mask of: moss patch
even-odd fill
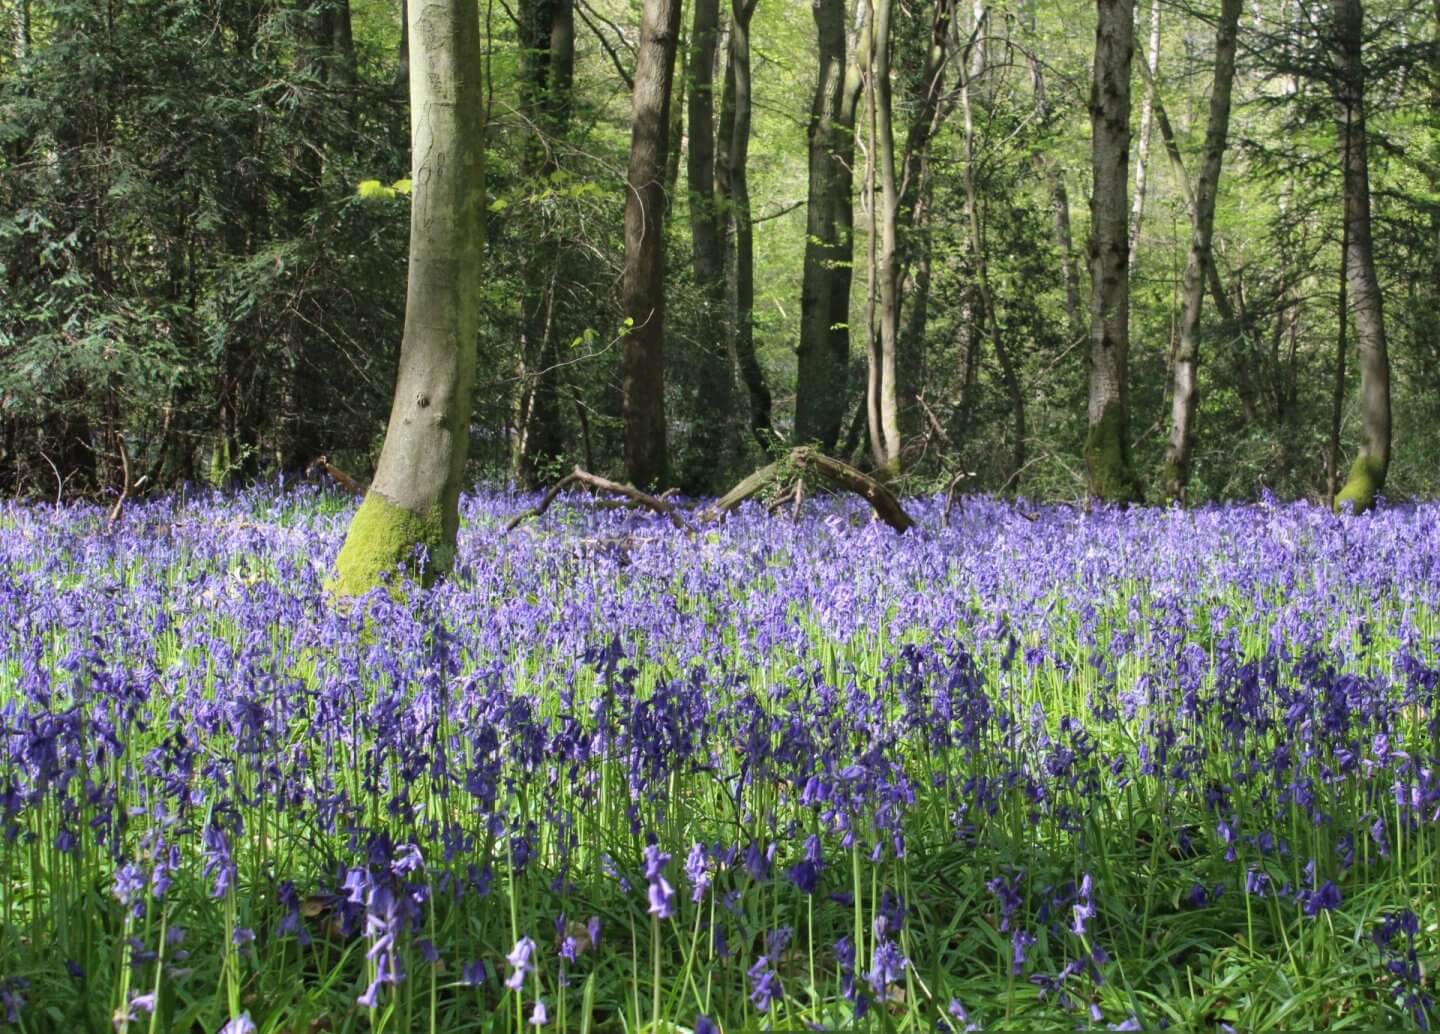
[[[441,508],[438,504],[423,514],[417,514],[394,504],[374,491],[368,493],[352,520],[343,546],[337,558],[335,576],[326,586],[335,597],[349,597],[362,595],[392,579],[398,568],[418,577],[426,586],[450,569],[454,556],[454,532],[448,533]],[[417,547],[425,547],[426,561],[421,569],[418,563]]]
[[[1344,512],[1347,503],[1355,513],[1361,513],[1373,507],[1377,496],[1383,488],[1386,475],[1385,464],[1363,453],[1353,463],[1345,485],[1335,498],[1335,512]]]
[[[1105,407],[1100,421],[1089,428],[1084,451],[1092,495],[1106,502],[1125,504],[1143,502],[1144,492],[1131,460],[1127,437],[1128,423],[1119,404],[1114,401]]]

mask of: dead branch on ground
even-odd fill
[[[582,486],[594,492],[618,496],[631,503],[667,517],[681,531],[693,535],[696,529],[681,515],[680,508],[664,497],[655,497],[628,485],[622,484],[588,472],[576,465],[571,472],[551,487],[536,506],[512,517],[505,525],[502,534],[508,533],[525,520],[543,515],[563,490],[573,485]]]
[[[719,519],[770,486],[783,483],[798,472],[797,484],[808,473],[861,496],[870,503],[877,516],[898,533],[902,533],[915,525],[915,520],[911,518],[888,488],[846,463],[807,446],[793,448],[781,458],[749,475],[704,511],[702,518],[709,520]],[[798,508],[804,490],[800,488],[786,493],[782,502],[794,497]]]

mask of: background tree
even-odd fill
[[[664,391],[665,277],[664,259],[665,169],[675,52],[678,44],[679,0],[645,0],[634,76],[631,142],[625,212],[625,269],[622,300],[628,324],[624,340],[623,397],[625,470],[629,479],[639,487],[651,486],[663,480],[667,470],[667,438]]]
[[[1335,61],[1337,74],[1345,231],[1344,267],[1355,324],[1359,366],[1363,443],[1343,489],[1336,497],[1336,506],[1348,504],[1357,512],[1370,508],[1384,487],[1390,463],[1391,429],[1390,369],[1381,292],[1375,264],[1371,226],[1369,173],[1365,105],[1366,72],[1362,46],[1364,22],[1360,0],[1334,0]]]
[[[1130,133],[1130,80],[1134,35],[1133,12],[1129,0],[1098,0],[1098,16],[1090,103],[1092,134],[1092,220],[1090,258],[1092,284],[1088,422],[1085,455],[1091,494],[1103,500],[1117,502],[1139,501],[1143,493],[1131,458],[1129,394],[1129,255],[1127,225],[1127,198]]]

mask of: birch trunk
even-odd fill
[[[1143,94],[1140,118],[1140,131],[1137,149],[1135,173],[1135,189],[1132,204],[1128,243],[1128,263],[1130,270],[1134,270],[1137,259],[1140,234],[1147,188],[1148,160],[1153,127],[1153,105],[1154,91],[1148,90]],[[1145,59],[1148,82],[1153,82],[1158,70],[1159,51],[1161,35],[1161,11],[1160,0],[1152,0],[1147,53]]]
[[[644,0],[640,40],[635,64],[632,109],[632,128],[624,224],[625,258],[622,295],[623,309],[631,323],[625,337],[622,365],[622,412],[625,466],[628,478],[638,487],[645,488],[664,480],[667,465],[666,424],[664,405],[664,250],[665,178],[674,62],[678,41],[680,0]]]
[[[398,566],[407,567],[428,582],[450,570],[453,560],[471,411],[481,267],[484,136],[478,8],[475,0],[414,0],[410,10],[410,86],[413,183],[406,316],[394,402],[374,480],[348,531],[330,588],[338,596],[359,595],[377,586]]]
[[[1139,501],[1143,494],[1131,459],[1128,395],[1128,311],[1129,307],[1127,198],[1131,100],[1130,83],[1134,33],[1131,0],[1097,0],[1098,15],[1090,107],[1092,126],[1092,229],[1090,251],[1092,282],[1089,376],[1088,433],[1084,451],[1091,495],[1101,500],[1122,503]]]
[[[1383,490],[1390,461],[1391,433],[1390,371],[1381,297],[1375,265],[1372,241],[1364,96],[1365,78],[1362,49],[1363,15],[1361,0],[1333,0],[1336,35],[1336,69],[1339,87],[1341,145],[1344,173],[1344,214],[1347,243],[1346,261],[1350,306],[1353,313],[1360,380],[1360,405],[1363,443],[1347,480],[1334,502],[1338,509],[1349,503],[1357,513],[1369,509]]]
[[[1198,399],[1198,337],[1208,269],[1213,263],[1212,244],[1217,193],[1227,142],[1236,54],[1238,22],[1244,0],[1222,0],[1217,31],[1214,75],[1201,171],[1195,187],[1191,240],[1182,282],[1182,313],[1173,372],[1172,425],[1166,464],[1166,494],[1170,499],[1184,502],[1190,477]]]

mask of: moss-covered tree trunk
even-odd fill
[[[393,406],[375,477],[351,524],[337,561],[332,590],[342,596],[361,594],[377,586],[399,565],[429,581],[447,572],[453,560],[472,401],[480,281],[483,183],[483,103],[478,9],[475,0],[428,0],[409,7],[411,129],[413,186],[405,326]]]
[[[1363,15],[1361,0],[1334,0],[1336,73],[1339,92],[1341,151],[1344,169],[1344,214],[1348,253],[1346,259],[1350,305],[1354,318],[1360,379],[1360,404],[1364,443],[1335,502],[1337,509],[1349,504],[1357,513],[1369,509],[1384,486],[1390,461],[1391,433],[1390,371],[1381,297],[1373,254],[1364,98],[1365,74],[1362,51]]]
[[[1090,252],[1092,283],[1089,370],[1088,430],[1084,451],[1091,495],[1105,501],[1121,503],[1140,501],[1143,493],[1131,459],[1128,396],[1128,165],[1131,101],[1131,61],[1134,39],[1133,9],[1130,0],[1097,0],[1098,15],[1090,107],[1092,126],[1092,226]]]
[[[664,326],[665,304],[664,248],[665,180],[674,61],[678,42],[680,0],[645,0],[634,76],[631,143],[624,219],[625,257],[623,284],[623,309],[631,325],[624,339],[622,408],[625,468],[629,479],[638,487],[652,486],[665,478],[667,466],[667,440],[664,404]]]
[[[1222,0],[1217,32],[1214,76],[1202,165],[1195,192],[1192,233],[1182,285],[1182,315],[1173,371],[1172,424],[1165,473],[1165,492],[1170,499],[1184,501],[1189,482],[1198,400],[1198,335],[1208,267],[1213,263],[1212,243],[1218,186],[1227,142],[1241,0]]]
[[[855,115],[862,80],[858,64],[847,60],[850,43],[846,30],[846,0],[814,0],[813,9],[819,56],[818,76],[812,102],[808,135],[809,174],[796,391],[795,443],[819,442],[826,450],[836,447],[846,412],[850,350],[850,302],[853,250],[853,175]]]

